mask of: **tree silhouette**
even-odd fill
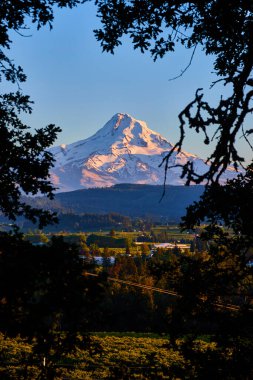
[[[251,323],[253,311],[252,306],[253,272],[249,262],[252,257],[252,222],[251,217],[252,211],[252,186],[253,182],[252,165],[250,165],[245,174],[241,174],[238,178],[229,181],[224,186],[214,183],[206,188],[204,193],[199,201],[188,207],[186,215],[183,219],[181,226],[186,229],[205,223],[200,234],[200,239],[205,242],[208,249],[185,256],[178,256],[180,275],[175,272],[175,278],[174,287],[181,296],[170,310],[169,324],[171,335],[171,341],[176,348],[178,338],[184,337],[180,350],[182,354],[191,364],[191,368],[187,368],[187,375],[193,378],[244,379],[250,379],[253,373],[252,364],[248,358],[253,351],[253,332]],[[205,333],[215,344],[216,350],[208,355],[202,355],[200,350],[196,350],[197,338]]]
[[[143,53],[149,51],[155,60],[175,50],[177,45],[181,44],[192,51],[190,64],[198,46],[208,55],[214,57],[213,70],[217,76],[217,80],[211,84],[211,88],[219,83],[227,87],[229,95],[221,94],[218,104],[214,106],[205,101],[202,89],[197,89],[194,98],[179,114],[180,138],[176,145],[164,158],[165,176],[170,167],[170,157],[181,150],[188,128],[202,134],[204,145],[215,141],[215,147],[207,160],[208,168],[203,174],[196,173],[193,163],[189,161],[182,165],[182,176],[187,184],[204,182],[208,184],[200,201],[189,207],[182,224],[183,228],[192,228],[201,223],[208,224],[201,235],[201,240],[207,242],[205,251],[194,252],[190,255],[178,257],[178,265],[170,267],[169,278],[174,277],[173,286],[180,296],[169,311],[171,342],[178,348],[177,338],[181,336],[180,351],[190,364],[182,378],[250,379],[252,375],[252,365],[248,357],[253,352],[252,339],[252,269],[247,265],[252,249],[252,165],[236,179],[227,183],[224,187],[219,185],[219,179],[230,163],[237,169],[244,163],[244,153],[237,150],[236,141],[241,135],[253,150],[250,140],[253,129],[245,129],[244,123],[248,120],[253,110],[252,104],[253,94],[253,3],[246,0],[172,1],[98,1],[98,14],[103,26],[94,32],[104,51],[113,53],[115,48],[121,44],[121,38],[125,35],[129,35],[135,49],[140,49]],[[201,334],[206,334],[214,341],[216,350],[203,356],[196,340]],[[236,304],[230,310],[228,304]]]
[[[33,340],[33,351],[44,364],[41,379],[53,379],[55,375],[54,362],[75,347],[78,331],[85,332],[92,301],[96,299],[96,284],[91,285],[82,275],[83,267],[79,261],[77,249],[56,238],[48,246],[34,247],[18,234],[0,234],[0,309],[1,331],[10,335],[19,334]],[[0,92],[0,182],[1,186],[0,209],[4,215],[13,220],[22,215],[34,222],[39,222],[40,228],[51,222],[55,222],[57,214],[28,205],[22,196],[40,194],[52,199],[55,188],[50,182],[49,171],[54,161],[52,154],[46,149],[54,143],[60,128],[52,124],[42,128],[37,128],[33,134],[22,120],[22,113],[32,113],[32,100],[21,92],[21,84],[26,81],[26,76],[20,66],[16,66],[7,54],[11,47],[10,33],[14,31],[22,35],[29,22],[36,24],[38,29],[46,25],[52,28],[55,6],[71,8],[85,1],[79,0],[1,0],[0,5],[0,81],[13,83],[17,91],[9,93]]]
[[[229,89],[230,94],[226,98],[222,93],[217,106],[213,106],[204,100],[202,89],[197,90],[194,98],[179,114],[180,139],[171,151],[164,157],[163,162],[165,166],[165,181],[170,158],[174,152],[179,152],[182,148],[187,127],[203,134],[205,145],[216,140],[216,146],[208,159],[209,167],[203,174],[197,174],[191,161],[182,166],[182,178],[186,178],[186,184],[217,181],[229,165],[233,164],[236,169],[244,162],[243,152],[238,152],[236,146],[236,139],[241,133],[252,148],[249,138],[252,133],[253,129],[244,130],[244,122],[252,112],[253,84],[252,72],[253,66],[253,47],[252,43],[253,29],[253,4],[247,0],[231,0],[226,3],[222,0],[200,1],[130,1],[124,0],[119,2],[112,0],[107,1],[97,0],[98,14],[102,23],[102,28],[95,31],[96,38],[101,44],[104,51],[113,53],[115,48],[121,44],[121,38],[125,35],[129,35],[135,49],[139,49],[143,52],[149,51],[154,59],[161,58],[167,53],[174,51],[177,45],[181,44],[188,49],[192,49],[192,59],[198,45],[208,55],[212,55],[214,59],[213,69],[217,76],[217,81],[213,82],[211,87],[220,82]]]
[[[54,6],[71,8],[83,2],[82,0],[33,0],[25,1],[3,0],[0,4],[0,81],[7,81],[17,85],[17,92],[6,93],[0,92],[0,132],[1,136],[0,149],[0,181],[1,185],[0,208],[3,214],[14,221],[18,215],[23,215],[34,222],[39,221],[40,227],[56,220],[56,214],[32,207],[24,202],[22,194],[28,195],[43,194],[52,200],[54,187],[49,181],[49,171],[54,161],[53,156],[46,150],[55,140],[60,128],[51,124],[43,128],[37,128],[35,133],[31,133],[28,126],[21,121],[22,113],[32,113],[32,103],[29,96],[22,94],[20,86],[26,80],[26,76],[20,66],[16,66],[7,54],[12,42],[9,34],[14,31],[22,35],[28,29],[27,24],[31,22],[37,25],[38,29],[48,24],[51,29],[54,16]]]
[[[22,235],[13,235],[2,233],[0,237],[0,318],[1,332],[9,336],[15,336],[19,335],[26,338],[33,343],[33,357],[41,363],[45,379],[49,379],[49,371],[54,379],[54,365],[57,361],[61,360],[77,346],[90,343],[87,337],[88,323],[93,320],[97,301],[102,294],[102,287],[100,281],[88,278],[83,275],[83,266],[78,256],[78,247],[64,242],[63,238],[53,237],[51,242],[47,245],[41,246],[33,246],[30,242],[22,240]],[[43,367],[43,357],[46,362]]]

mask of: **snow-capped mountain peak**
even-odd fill
[[[51,173],[52,182],[60,189],[57,191],[67,191],[93,187],[104,187],[119,183],[162,184],[164,179],[164,168],[159,167],[163,157],[172,149],[173,145],[158,133],[150,129],[144,121],[138,120],[128,114],[117,113],[100,129],[92,136],[84,140],[81,140],[71,144],[63,144],[50,150],[54,155],[56,160],[55,165]],[[183,164],[188,160],[192,160],[200,173],[207,168],[203,160],[194,155],[182,151],[178,154],[175,153],[171,158],[171,164]],[[180,177],[181,172],[179,168],[173,168],[168,174],[168,184],[183,185],[184,181]],[[230,177],[229,171],[227,176]],[[233,172],[230,176],[234,176]]]
[[[147,147],[151,149],[153,148],[157,149],[157,144],[161,145],[165,143],[168,144],[167,140],[166,140],[158,133],[149,129],[144,121],[138,120],[129,115],[130,114],[117,113],[96,133],[90,138],[98,141],[102,138],[103,146],[107,143],[118,147],[122,145],[127,146],[135,146],[137,151],[137,147]]]

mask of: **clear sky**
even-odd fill
[[[125,39],[122,47],[116,49],[115,54],[102,53],[102,49],[93,34],[93,30],[99,26],[99,21],[95,14],[95,9],[92,3],[87,3],[72,10],[57,10],[52,32],[48,28],[44,28],[39,31],[32,29],[25,34],[33,36],[25,38],[16,34],[12,35],[13,44],[9,54],[16,62],[22,66],[28,77],[27,82],[22,85],[23,92],[29,94],[35,103],[33,114],[24,120],[33,128],[42,127],[50,123],[54,123],[62,128],[62,132],[57,140],[57,144],[72,142],[89,137],[105,124],[115,113],[121,112],[130,114],[136,118],[146,121],[150,128],[160,133],[174,144],[179,136],[177,115],[188,102],[194,98],[195,90],[200,87],[204,88],[208,100],[214,101],[218,99],[220,94],[219,87],[209,90],[210,83],[216,78],[212,75],[212,58],[204,55],[198,47],[192,64],[183,77],[173,81],[168,80],[179,74],[186,67],[190,60],[191,52],[180,47],[177,52],[166,56],[161,60],[154,63],[148,53],[142,54],[138,51],[133,50],[131,43]],[[197,134],[190,133],[183,149],[205,158],[208,154],[208,149]]]

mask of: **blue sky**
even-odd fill
[[[193,99],[196,88],[203,87],[207,95],[207,99],[214,102],[220,97],[220,87],[209,90],[210,83],[216,78],[212,74],[212,58],[204,55],[199,47],[196,52],[192,65],[182,77],[174,81],[168,80],[179,74],[188,65],[192,52],[179,47],[177,51],[154,63],[148,53],[143,55],[138,51],[134,51],[129,41],[125,39],[122,46],[116,50],[114,55],[103,53],[93,34],[93,29],[99,26],[99,21],[95,15],[95,8],[90,2],[71,10],[57,10],[52,32],[47,27],[38,31],[34,29],[25,33],[33,36],[25,38],[15,34],[11,35],[13,42],[10,55],[19,64],[23,67],[28,79],[22,87],[23,91],[31,96],[35,103],[33,114],[24,120],[34,128],[42,127],[50,123],[61,126],[62,132],[57,140],[57,144],[72,142],[89,137],[105,124],[115,113],[120,112],[128,113],[135,117],[146,121],[149,127],[160,133],[174,144],[179,136],[177,115],[184,106]],[[210,150],[201,141],[200,136],[189,132],[184,148],[190,152],[205,158]]]

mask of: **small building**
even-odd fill
[[[156,243],[158,244],[153,244],[153,250],[158,250],[156,249],[160,248],[168,250],[172,250],[176,248],[181,250],[183,252],[190,250],[190,244],[176,243]]]

